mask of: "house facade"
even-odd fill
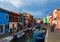
[[[31,14],[27,13],[23,13],[24,19],[24,24],[26,25],[23,25],[27,28],[32,26],[33,24],[34,26],[34,18]]]
[[[59,29],[60,31],[60,9],[55,9],[53,12],[52,17],[53,15],[53,23],[57,24],[56,25],[56,29]]]
[[[21,18],[20,13],[16,13],[16,12],[9,11],[5,9],[0,8],[0,34],[9,33],[10,32],[14,32],[18,31],[21,27],[22,22],[21,24],[21,20],[20,16]]]
[[[21,26],[21,18],[19,17],[21,17],[19,13],[12,12],[10,13],[9,14],[9,26],[10,32],[16,32],[20,30]]]
[[[8,19],[9,15],[7,12],[6,12],[0,9],[0,34],[8,33],[9,31],[9,17]]]

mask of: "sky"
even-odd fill
[[[35,17],[36,18],[43,18],[47,16],[47,15],[52,13],[54,9],[59,8],[60,8],[60,0],[0,0],[0,8],[2,8],[13,11],[17,12],[21,12],[21,13],[25,12],[29,13]]]

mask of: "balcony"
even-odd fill
[[[20,17],[11,17],[13,16],[9,17],[9,21],[12,22],[21,22],[21,21]]]

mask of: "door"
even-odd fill
[[[12,24],[12,32],[14,32],[14,24]]]
[[[14,32],[16,32],[16,24],[12,24],[13,33]]]
[[[3,25],[0,25],[0,33],[3,33],[4,30],[2,29],[4,28]]]

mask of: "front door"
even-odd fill
[[[16,32],[16,24],[12,24],[13,33],[14,32]]]
[[[14,24],[12,24],[12,32],[14,32]]]
[[[2,29],[4,28],[3,25],[0,25],[0,34],[3,33],[4,30]]]

